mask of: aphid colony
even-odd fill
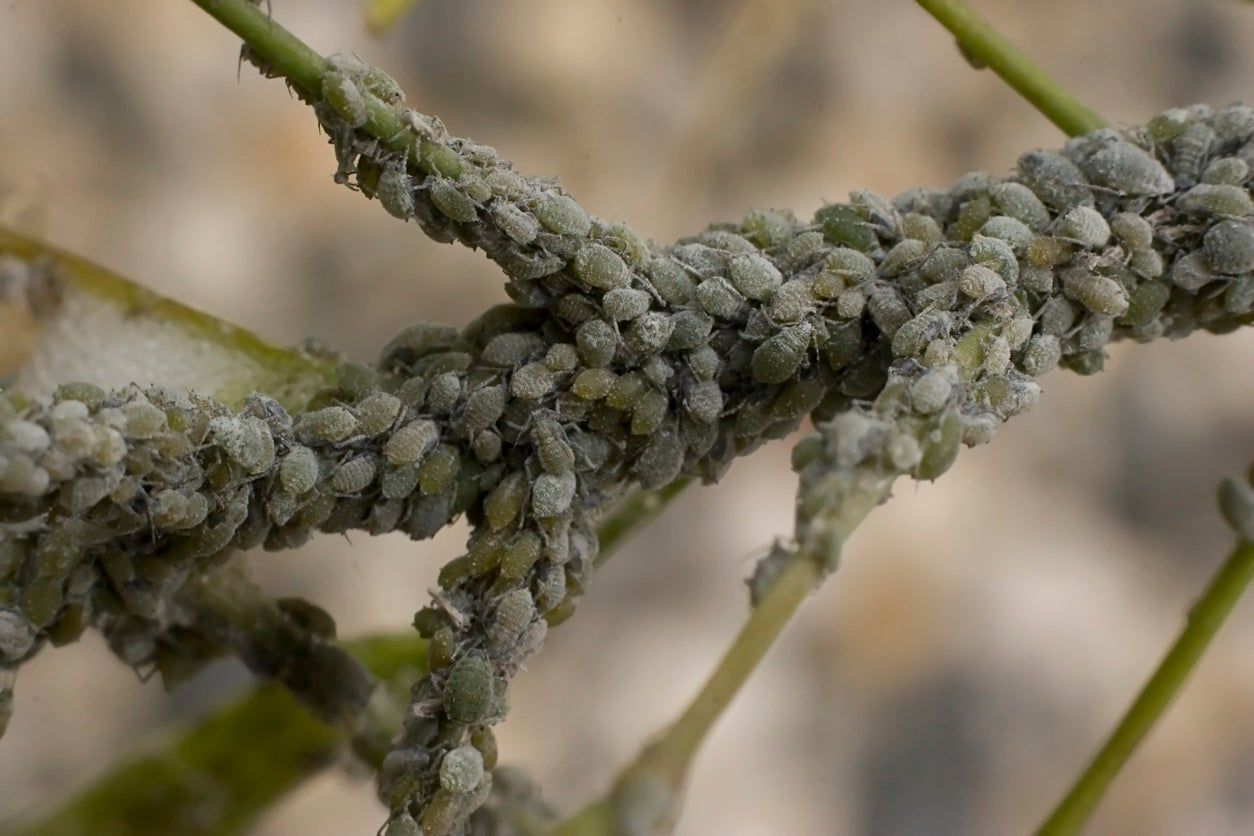
[[[425,539],[465,512],[475,527],[466,553],[441,569],[439,593],[414,619],[430,646],[431,674],[415,686],[412,707],[381,773],[381,794],[393,812],[391,833],[453,834],[489,794],[496,754],[490,726],[505,715],[508,681],[574,607],[590,577],[597,515],[633,484],[659,488],[684,473],[715,481],[734,459],[792,431],[807,414],[826,425],[795,452],[804,487],[836,469],[936,478],[962,445],[987,442],[998,423],[1035,403],[1038,377],[1059,364],[1087,374],[1100,369],[1106,342],[1232,329],[1249,320],[1254,300],[1254,225],[1249,187],[1254,154],[1254,109],[1174,110],[1127,134],[1101,130],[1053,151],[1030,151],[1008,181],[975,172],[945,191],[912,190],[890,201],[866,191],[819,210],[809,224],[781,212],[758,211],[663,248],[590,214],[550,181],[523,177],[484,146],[448,136],[438,121],[404,110],[414,141],[403,159],[358,131],[369,95],[401,111],[401,98],[376,71],[339,59],[328,74],[317,112],[337,148],[342,177],[436,238],[481,248],[506,271],[513,305],[493,308],[463,330],[421,323],[396,336],[375,368],[353,363],[296,418],[257,395],[238,414],[210,401],[157,389],[105,393],[83,384],[62,387],[50,405],[0,396],[0,508],[11,525],[0,544],[0,659],[14,667],[49,640],[60,644],[94,624],[131,665],[173,666],[171,598],[187,576],[227,549],[296,547],[314,531],[401,531]]]

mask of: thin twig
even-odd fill
[[[960,0],[917,0],[918,4],[951,32],[966,55],[988,67],[1057,126],[1071,136],[1083,134],[1106,126],[1106,122],[1097,114],[1068,93],[1040,67]]]
[[[1214,577],[1204,594],[1189,612],[1185,627],[1111,735],[1066,795],[1037,832],[1041,836],[1061,836],[1078,832],[1091,815],[1117,774],[1178,694],[1217,632],[1254,576],[1254,543],[1244,542],[1237,546]]]
[[[586,807],[556,828],[554,836],[593,836],[623,832],[635,832],[634,825],[646,819],[648,828],[677,813],[678,801],[691,764],[705,738],[809,594],[819,586],[827,573],[826,568],[837,564],[839,556],[798,551],[754,609],[700,691],[675,723],[649,746],[619,776],[609,796]],[[843,543],[865,517],[886,496],[891,479],[869,483],[865,489],[850,495],[829,521],[831,536],[824,541],[833,544]]]

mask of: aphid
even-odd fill
[[[1203,250],[1211,268],[1217,272],[1229,275],[1234,275],[1254,271],[1254,222],[1246,221],[1225,220],[1212,226],[1206,233],[1203,239]]]
[[[1002,335],[1012,350],[1017,350],[1025,345],[1031,336],[1035,326],[1035,322],[1031,317],[1021,316],[1013,319],[1002,328]]]
[[[493,711],[495,704],[494,676],[490,665],[486,659],[479,655],[471,655],[458,660],[452,667],[444,684],[443,700],[445,712],[450,720],[460,725],[470,725],[486,719]]]
[[[947,227],[947,234],[951,238],[963,241],[969,241],[994,213],[991,201],[986,194],[980,194],[961,203],[956,219]]]
[[[469,745],[462,745],[448,752],[440,762],[439,781],[442,788],[450,792],[460,794],[469,794],[477,787],[484,777],[484,766],[483,757],[477,749]]]
[[[304,413],[297,418],[296,429],[297,435],[306,441],[313,442],[332,443],[342,441],[354,434],[358,425],[357,418],[347,408],[340,406],[332,406]]]
[[[664,393],[652,388],[647,388],[632,405],[630,431],[631,435],[651,435],[657,431],[667,416],[669,405],[669,399]]]
[[[942,245],[935,248],[930,256],[919,269],[920,276],[927,282],[936,283],[955,280],[962,269],[970,263],[970,259],[964,248]]]
[[[106,426],[98,426],[93,429],[92,446],[88,458],[91,462],[102,468],[112,467],[122,461],[127,452],[127,446],[124,438],[116,429]]]
[[[150,439],[163,432],[167,429],[168,421],[166,414],[161,409],[145,400],[136,400],[125,404],[121,408],[126,419],[125,432],[128,437],[143,440]]]
[[[529,591],[520,587],[505,593],[497,603],[495,612],[486,632],[488,646],[494,653],[499,654],[513,647],[537,615],[535,604]]]
[[[649,310],[651,299],[647,292],[635,288],[619,287],[607,292],[602,300],[602,306],[605,312],[611,319],[619,321],[632,320],[642,315]]]
[[[746,298],[764,301],[781,285],[783,278],[778,268],[765,256],[755,253],[746,253],[730,258],[728,266],[728,275],[733,286]]]
[[[576,331],[576,343],[581,361],[588,367],[596,368],[608,366],[612,361],[617,351],[619,340],[612,326],[600,319],[584,322]]]
[[[1034,232],[1040,233],[1046,229],[1051,220],[1050,212],[1031,189],[1021,183],[1007,181],[990,186],[989,194],[998,210],[1006,216],[1016,219],[1029,227]]]
[[[506,332],[492,337],[485,346],[481,356],[481,361],[489,365],[505,367],[513,367],[522,364],[545,349],[545,342],[539,334],[531,332]]]
[[[697,287],[695,293],[695,299],[700,308],[712,316],[724,319],[734,319],[742,303],[742,299],[737,292],[726,279],[720,276],[715,276],[702,281]]]
[[[1231,315],[1236,316],[1249,313],[1254,306],[1254,276],[1247,275],[1231,280],[1224,292],[1223,303],[1224,310]]]
[[[750,369],[755,382],[767,384],[779,384],[790,378],[800,367],[805,357],[813,332],[809,322],[787,327],[758,346],[753,353]]]
[[[389,214],[400,219],[408,219],[414,215],[415,206],[414,202],[413,181],[405,169],[398,165],[388,165],[381,170],[374,188],[374,195]]]
[[[925,311],[901,326],[894,335],[891,342],[893,354],[898,357],[916,356],[924,351],[928,344],[934,340],[948,335],[952,326],[951,316],[942,311]]]
[[[1087,159],[1082,165],[1084,172],[1094,184],[1108,188],[1123,195],[1148,196],[1168,194],[1175,189],[1175,182],[1171,175],[1155,158],[1131,143],[1121,139],[1103,147]]]
[[[919,480],[934,480],[944,473],[950,467],[957,456],[963,437],[963,421],[958,413],[951,411],[944,414],[936,426],[920,439],[923,453],[915,473],[915,478]]]
[[[3,607],[0,611],[0,661],[10,665],[15,664],[27,654],[34,645],[37,634],[32,624],[19,611]]]
[[[531,496],[532,513],[538,518],[544,519],[559,516],[569,508],[574,497],[578,481],[573,471],[560,474],[545,473],[537,476],[532,485]]]
[[[886,446],[886,453],[889,461],[894,469],[902,473],[909,473],[922,459],[922,449],[918,441],[914,436],[904,433],[895,433]]]
[[[532,215],[508,200],[498,200],[491,203],[490,211],[494,221],[508,237],[518,244],[525,245],[530,244],[538,236],[540,229],[540,222]]]
[[[1202,251],[1193,251],[1177,259],[1171,269],[1170,278],[1173,284],[1189,292],[1194,292],[1217,278],[1210,268],[1206,254]]]
[[[366,437],[374,437],[390,429],[400,413],[402,406],[400,399],[393,395],[382,392],[376,392],[358,403],[356,407],[359,422],[358,433]]]
[[[13,420],[3,424],[3,444],[7,448],[31,455],[37,455],[48,449],[51,445],[51,439],[47,431],[40,425],[31,421],[23,420]]]
[[[1011,358],[1011,349],[1007,340],[1001,336],[994,336],[988,340],[985,346],[985,354],[983,368],[986,374],[994,376],[1004,374],[1010,364]]]
[[[1224,184],[1241,185],[1250,175],[1250,163],[1240,157],[1226,157],[1213,160],[1207,166],[1200,179],[1201,183],[1214,184]]]
[[[341,118],[353,128],[359,128],[367,122],[369,112],[365,97],[357,85],[356,79],[343,69],[331,69],[322,76],[322,97]]]
[[[626,287],[630,283],[631,273],[622,257],[605,245],[595,242],[585,242],[576,253],[571,266],[576,277],[585,284],[593,288],[605,291]]]
[[[1103,247],[1108,242],[1111,232],[1110,228],[1104,217],[1092,207],[1078,206],[1067,211],[1055,224],[1055,231],[1058,236],[1086,248],[1095,249]]]
[[[456,447],[446,444],[439,444],[424,458],[419,470],[419,487],[423,495],[434,495],[443,493],[452,486],[461,466],[460,455]]]
[[[879,274],[885,277],[894,277],[920,267],[930,253],[932,245],[920,240],[907,238],[901,241],[891,248],[885,255],[879,266]]]
[[[1041,332],[1058,337],[1065,335],[1074,324],[1076,312],[1072,305],[1065,299],[1059,296],[1051,296],[1042,306],[1037,316]]]
[[[827,340],[823,345],[823,355],[829,366],[834,370],[841,370],[854,363],[863,356],[864,345],[861,327],[861,323],[857,321],[852,321],[831,329]]]
[[[1210,121],[1211,127],[1215,132],[1217,140],[1221,144],[1241,143],[1249,139],[1254,133],[1254,109],[1246,105],[1232,105],[1217,112]]]
[[[650,311],[635,319],[627,329],[624,340],[629,349],[642,354],[653,354],[662,350],[666,345],[673,333],[675,325],[671,315],[658,311]]]
[[[635,466],[635,475],[644,489],[649,490],[663,487],[671,483],[679,476],[684,462],[685,445],[672,425],[654,433],[637,459]]]
[[[1056,367],[1061,357],[1061,345],[1057,337],[1049,334],[1040,334],[1032,338],[1025,350],[1020,364],[1024,372],[1033,377],[1039,377]]]
[[[701,380],[693,382],[685,391],[684,406],[688,413],[695,419],[704,423],[712,423],[717,420],[722,411],[724,402],[723,394],[717,383],[712,380]]]
[[[1071,161],[1057,152],[1041,150],[1024,153],[1018,160],[1019,179],[1046,205],[1056,210],[1064,210],[1076,206],[1087,206],[1093,203],[1092,192],[1080,169]]]
[[[795,235],[795,227],[793,219],[784,213],[765,210],[751,210],[742,223],[742,232],[753,244],[762,249],[777,247],[786,243]]]
[[[1180,196],[1176,204],[1181,210],[1192,214],[1239,218],[1254,214],[1254,204],[1248,191],[1240,186],[1227,184],[1198,184]]]
[[[840,293],[836,300],[836,310],[837,316],[843,319],[856,319],[860,317],[865,309],[867,301],[866,296],[861,290],[851,288]]]
[[[377,468],[373,459],[369,456],[361,456],[345,460],[332,471],[330,479],[330,488],[339,495],[354,495],[360,493],[374,481]]]
[[[1128,297],[1122,286],[1115,279],[1091,273],[1082,268],[1071,268],[1063,271],[1061,275],[1064,292],[1070,297],[1080,302],[1095,313],[1111,317],[1118,317],[1125,313],[1128,307]]]
[[[1019,271],[1018,261],[1013,248],[1006,241],[976,233],[967,249],[972,262],[986,266],[996,271],[1009,285],[1017,282]]]
[[[591,218],[573,198],[555,191],[546,191],[539,194],[530,208],[545,228],[556,234],[577,237],[586,236],[591,228]]]
[[[981,264],[972,264],[964,269],[958,281],[957,286],[960,292],[969,297],[978,301],[1005,291],[1006,284],[1002,277],[995,271]]]
[[[434,447],[440,436],[439,428],[434,422],[426,419],[420,419],[406,425],[395,432],[384,445],[384,455],[389,464],[397,467],[418,461]]]
[[[432,203],[440,212],[451,220],[460,223],[470,223],[478,219],[477,205],[463,190],[450,180],[443,178],[434,178],[428,187],[428,194]]]
[[[679,311],[670,317],[673,329],[665,347],[669,351],[690,351],[704,345],[712,330],[714,322],[711,316],[703,312],[689,309]]]
[[[1155,319],[1168,302],[1171,294],[1171,287],[1165,283],[1157,281],[1146,281],[1138,284],[1129,294],[1129,308],[1119,319],[1120,324],[1136,328],[1146,326]]]
[[[874,261],[864,253],[847,247],[838,247],[828,253],[824,262],[824,272],[835,274],[843,279],[847,285],[859,285],[873,280],[876,275],[876,266]]]
[[[877,287],[871,291],[868,299],[867,308],[874,323],[885,335],[891,338],[901,326],[911,318],[911,311],[899,294],[895,290],[885,287]]]
[[[570,343],[555,343],[550,345],[545,354],[544,363],[553,373],[563,373],[572,371],[579,366],[579,358],[576,346]]]
[[[503,442],[500,435],[492,431],[483,431],[475,434],[471,444],[472,450],[479,462],[487,464],[497,461],[501,455]]]
[[[674,259],[667,257],[658,257],[651,260],[646,267],[646,273],[654,289],[668,306],[675,307],[685,305],[691,300],[696,288],[696,282],[688,272]]]
[[[910,212],[903,216],[901,222],[901,233],[904,238],[917,240],[933,245],[939,244],[943,239],[943,231],[937,221],[929,215],[915,212]]]
[[[507,397],[505,386],[487,386],[474,390],[468,397],[464,406],[463,419],[465,426],[471,430],[484,430],[494,426],[504,413]]]
[[[1119,240],[1125,249],[1134,252],[1152,247],[1153,229],[1149,222],[1142,216],[1133,212],[1123,212],[1113,216],[1109,223],[1111,231]]]
[[[520,581],[525,579],[542,554],[542,541],[537,533],[529,529],[521,532],[509,541],[502,554],[498,577],[505,582]]]
[[[1181,130],[1172,143],[1172,165],[1179,185],[1186,188],[1197,182],[1216,139],[1214,131],[1202,121],[1193,121]]]
[[[537,579],[535,601],[539,611],[547,614],[560,604],[567,597],[567,586],[566,573],[562,567],[549,565],[541,570]]]
[[[979,235],[989,238],[996,239],[1006,242],[1016,254],[1024,253],[1034,236],[1032,230],[1024,223],[1014,218],[1004,215],[994,215],[980,228]]]
[[[846,204],[831,204],[821,208],[815,213],[814,220],[820,227],[826,240],[835,245],[844,246],[864,252],[873,252],[879,248],[878,236],[874,227],[865,221],[857,207]]]
[[[536,447],[537,455],[542,467],[550,473],[563,473],[572,470],[574,465],[574,453],[567,441],[560,425],[555,420],[545,418],[537,420],[532,432],[532,436]]]
[[[556,385],[556,381],[552,372],[541,362],[530,362],[516,369],[510,378],[509,385],[510,394],[523,400],[537,401],[552,393]]]
[[[708,345],[704,345],[688,353],[686,360],[688,366],[697,378],[703,380],[711,380],[718,374],[722,361],[717,351]]]

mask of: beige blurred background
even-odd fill
[[[1254,457],[1254,333],[1169,344],[1119,347],[1100,377],[1049,376],[1042,403],[932,486],[903,485],[851,544],[843,570],[814,598],[718,727],[697,764],[680,834],[992,834],[1025,832],[1038,823],[1149,672],[1230,541],[1212,506],[1213,484]],[[591,209],[665,241],[763,205],[806,213],[861,186],[889,195],[912,185],[946,185],[974,167],[1007,172],[1022,149],[1062,142],[1058,132],[988,73],[971,70],[935,22],[905,0],[426,0],[384,41],[366,36],[357,3],[340,0],[274,0],[275,15],[323,52],[352,51],[394,73],[416,107],[441,115],[453,131],[494,145],[529,172],[555,174]],[[393,330],[419,317],[462,323],[503,295],[496,270],[478,254],[432,242],[331,182],[332,157],[305,107],[246,67],[237,81],[235,40],[189,2],[5,0],[0,11],[0,217],[166,293],[287,344],[314,334],[360,358],[371,358]],[[558,632],[513,689],[513,714],[500,733],[504,761],[527,764],[553,802],[566,809],[604,788],[618,766],[690,698],[748,609],[741,580],[772,536],[790,531],[793,484],[784,443],[740,463],[720,486],[692,491],[603,570],[576,619]],[[1172,105],[1254,99],[1254,7],[1232,0],[986,0],[977,6],[1109,120],[1130,125]],[[249,686],[241,668],[224,662],[169,696],[137,679],[94,638],[39,657],[20,678],[15,720],[0,748],[0,820],[56,797],[116,757]],[[1254,601],[1245,601],[1179,702],[1115,786],[1091,829],[1094,834],[1234,834],[1254,831]],[[346,635],[405,626],[442,561],[456,554],[464,528],[419,545],[394,537],[324,538],[293,554],[256,556],[256,568],[274,594],[306,595],[329,607]],[[262,835],[372,833],[381,816],[366,776],[333,769],[295,793],[259,826]]]

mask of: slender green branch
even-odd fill
[[[307,97],[321,98],[323,76],[331,66],[329,61],[267,15],[265,11],[246,0],[191,0],[242,39],[253,55],[269,74],[283,77]],[[374,96],[367,94],[363,97],[367,108],[367,122],[361,127],[386,146],[397,151],[408,151],[413,138],[395,110]]]
[[[966,56],[987,66],[1057,126],[1072,137],[1107,126],[1106,122],[1096,113],[1063,90],[1055,80],[960,0],[917,0],[918,4],[935,18],[953,34]]]
[[[15,836],[70,836],[103,833],[125,836],[157,833],[212,834],[219,836],[245,832],[275,801],[333,761],[350,737],[348,726],[328,724],[317,718],[281,686],[269,684],[197,721],[194,725],[173,734],[163,747],[111,769],[50,814],[24,824],[5,823],[0,829]],[[369,638],[348,643],[346,647],[382,681],[406,680],[425,670],[425,642],[410,632],[400,636]],[[370,753],[376,767],[383,750]]]
[[[593,836],[623,832],[651,832],[660,822],[677,814],[678,800],[692,762],[703,741],[806,598],[820,585],[829,568],[838,562],[838,555],[798,551],[775,579],[770,588],[752,612],[715,669],[691,703],[670,728],[644,749],[639,757],[620,774],[609,796],[588,806],[557,827],[556,836]],[[827,521],[830,535],[823,540],[836,551],[857,526],[886,495],[891,480],[876,480],[848,497]]]
[[[694,481],[689,478],[681,478],[663,488],[653,491],[636,491],[621,501],[604,519],[598,527],[599,550],[595,565],[600,566],[636,533],[659,516],[667,506]]]
[[[1114,778],[1180,691],[1211,641],[1245,589],[1254,577],[1254,543],[1244,542],[1237,546],[1214,577],[1202,597],[1189,612],[1186,625],[1173,645],[1102,748],[1038,831],[1039,836],[1060,836],[1077,833],[1091,815]]]

